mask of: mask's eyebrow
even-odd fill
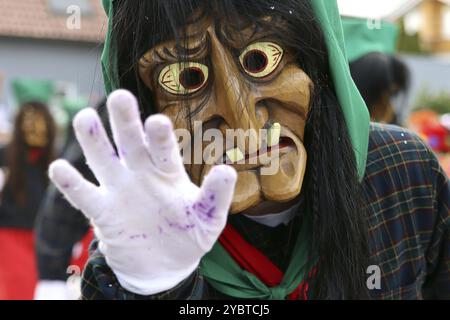
[[[201,38],[188,38],[185,42],[186,46],[180,43],[171,42],[167,44],[160,45],[146,52],[141,58],[139,62],[140,67],[147,68],[151,65],[163,63],[174,63],[185,60],[201,60],[206,58],[210,52],[210,39],[206,32],[204,32]]]
[[[235,26],[231,26],[227,23],[220,23],[216,25],[216,34],[220,42],[225,45],[232,48],[236,49],[240,49],[243,45],[243,43],[247,43],[253,39],[257,31],[256,25],[252,24],[249,24],[239,29],[239,28]]]
[[[255,40],[262,36],[266,36],[272,34],[271,25],[276,19],[276,18],[269,16],[259,18],[257,21],[249,22],[251,21],[245,21],[233,23],[226,23],[222,22],[216,25],[216,33],[219,39],[223,44],[235,49],[242,49],[250,43]]]
[[[174,40],[163,43],[147,51],[142,57],[144,61],[152,62],[152,57],[156,57],[159,62],[178,62],[179,60],[190,59],[199,59],[203,58],[208,54],[209,44],[206,29],[210,22],[210,19],[206,13],[206,11],[200,9],[195,12],[186,25],[184,30],[182,30],[178,33],[179,41]]]
[[[186,46],[180,43],[176,44],[172,50],[165,48],[164,53],[170,54],[172,58],[179,59],[179,58],[186,59],[202,59],[206,57],[210,52],[210,38],[207,32],[204,32],[200,38],[191,38],[186,41]]]
[[[200,38],[190,38],[186,40],[187,47],[173,42],[162,44],[146,52],[140,59],[138,63],[140,76],[145,82],[150,83],[149,77],[157,67],[161,65],[181,62],[186,61],[192,62],[193,61],[201,61],[206,59],[211,52],[210,38],[205,31]]]

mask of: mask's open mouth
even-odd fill
[[[269,151],[273,148],[278,148],[279,150],[283,150],[284,148],[295,147],[295,143],[291,138],[286,136],[282,136],[281,138],[280,136],[280,141],[278,145],[270,148],[268,148],[268,152]]]
[[[279,157],[297,148],[293,139],[287,136],[281,136],[278,144],[271,147],[262,148],[256,152],[252,153],[248,153],[244,155],[239,149],[234,149],[232,153],[229,151],[223,154],[218,164],[226,164],[231,165],[235,167],[237,171],[241,171],[257,169],[264,165],[269,161],[274,157]]]
[[[286,137],[280,137],[280,140],[278,144],[271,147],[266,147],[268,148],[258,150],[256,153],[251,154],[247,154],[245,157],[246,162],[256,157],[262,157],[260,156],[270,155],[273,151],[277,151],[281,152],[285,150],[286,148],[295,147],[295,145],[294,141],[290,138],[285,136]]]

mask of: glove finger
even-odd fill
[[[57,160],[50,165],[49,170],[49,177],[59,190],[74,207],[80,210],[89,218],[96,219],[97,215],[101,214],[100,210],[93,210],[93,206],[98,206],[99,201],[101,198],[99,188],[86,180],[85,180],[77,170],[65,160]]]
[[[215,166],[205,178],[200,191],[200,195],[198,200],[194,205],[194,210],[198,217],[203,222],[203,226],[212,231],[218,232],[215,236],[218,236],[225,226],[227,220],[229,209],[231,205],[237,179],[237,172],[232,167],[224,165]]]
[[[165,173],[185,172],[183,161],[173,129],[173,125],[169,118],[163,115],[155,115],[148,118],[145,123],[145,128],[152,162],[156,168]]]
[[[108,100],[107,105],[110,116],[111,127],[120,158],[124,161],[127,167],[133,170],[145,170],[148,166],[150,162],[149,154],[145,144],[145,136],[142,122],[140,118],[138,104],[136,98],[129,92],[125,90],[117,90],[111,94]]]
[[[117,178],[117,176],[121,171],[122,166],[117,155],[108,138],[103,125],[96,111],[90,108],[81,111],[77,114],[74,120],[74,127],[77,138],[80,144],[89,166],[95,175],[100,184],[106,184],[113,183]]]

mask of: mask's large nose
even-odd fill
[[[254,151],[253,148],[259,148],[260,144],[259,129],[263,128],[268,119],[268,114],[266,108],[262,106],[258,107],[258,92],[246,82],[237,64],[238,63],[229,50],[228,51],[213,33],[211,35],[211,53],[212,65],[214,76],[214,85],[213,85],[216,114],[223,119],[220,128],[222,132],[229,142],[230,137],[226,135],[226,130],[230,129],[235,130],[240,129],[244,131],[234,131],[237,137],[237,145],[231,142],[234,147],[239,147],[244,154]]]

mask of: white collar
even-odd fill
[[[269,214],[261,216],[257,216],[243,215],[246,217],[260,224],[273,228],[277,227],[282,224],[286,225],[296,216],[298,212],[298,208],[299,208],[302,201],[300,201],[292,207],[286,210],[279,213]]]

